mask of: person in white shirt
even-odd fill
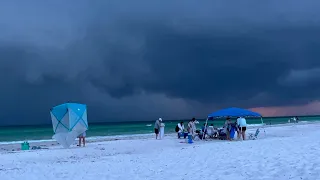
[[[195,135],[196,127],[195,123],[196,119],[194,118],[193,117],[191,121],[189,121],[188,126],[188,133],[190,133],[193,137]]]
[[[187,127],[188,125],[187,129],[188,133],[192,134],[192,130],[193,124],[192,126],[193,123],[191,119],[190,122],[189,120]]]
[[[184,126],[183,122],[182,122],[178,123],[179,132],[178,130],[179,134],[180,133],[184,132]]]
[[[245,140],[245,134],[247,125],[246,120],[245,118],[241,117],[237,119],[237,123],[239,130],[240,134],[242,135],[242,139]]]
[[[160,127],[162,120],[162,118],[158,118],[160,119],[156,120],[154,127],[155,132],[156,136],[156,139],[158,139],[159,131],[160,131]]]
[[[192,128],[193,132],[193,135],[197,134],[196,133],[197,127],[196,129],[196,124],[199,123],[199,122],[194,119],[196,118],[193,118]]]
[[[184,130],[184,126],[183,122],[179,122],[181,123],[178,123],[177,128],[178,126],[178,138],[180,138],[181,134],[185,139]]]
[[[238,141],[239,140],[241,136],[240,132],[239,123],[240,117],[237,117],[236,122],[236,124],[237,128],[236,126],[237,136]]]

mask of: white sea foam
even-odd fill
[[[87,137],[86,140],[91,141],[101,141],[106,140],[123,139],[138,139],[142,138],[149,137],[154,134],[150,133],[147,133],[149,134],[138,134],[126,135],[122,135],[104,136],[97,136]],[[24,140],[30,143],[34,143],[49,142],[56,142],[56,140],[54,139],[47,139],[43,140]],[[0,145],[17,144],[23,143],[25,141],[3,141],[5,142],[0,142]]]
[[[48,139],[44,140],[24,140],[30,143],[34,143],[47,142],[52,142],[56,140],[53,139]],[[19,144],[25,142],[23,141],[3,141],[5,142],[0,142],[0,145],[13,144]]]

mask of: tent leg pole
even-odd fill
[[[208,119],[207,117],[205,125],[205,129],[204,130],[208,129],[207,128],[207,125]],[[205,132],[203,132],[203,135],[201,140],[203,140],[205,135]]]
[[[266,134],[263,121],[263,118],[261,116],[262,127],[264,131],[265,135],[266,138]]]

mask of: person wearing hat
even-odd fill
[[[158,118],[160,119],[156,120],[154,127],[154,130],[156,135],[156,139],[158,139],[159,132],[160,128],[160,125],[162,121],[162,118]]]

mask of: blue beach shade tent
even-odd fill
[[[65,103],[51,108],[50,112],[51,116],[54,134],[53,138],[57,140],[57,142],[63,146],[64,148],[68,148],[74,141],[77,137],[78,136],[87,130],[88,130],[87,113],[87,109],[86,105],[82,104],[74,103]]]
[[[263,126],[263,120],[261,114],[249,110],[233,107],[230,108],[228,108],[217,111],[212,113],[208,115],[205,126],[207,126],[207,121],[212,119],[212,120],[221,118],[232,117],[250,117],[261,118],[261,122]]]
[[[216,118],[231,117],[263,117],[259,113],[244,109],[232,107],[233,108],[228,108],[217,111],[210,114],[208,116],[209,120],[211,117],[212,119]]]
[[[209,119],[216,119],[230,117],[250,117],[261,118],[261,122],[263,125],[263,120],[261,114],[249,110],[233,107],[229,108],[228,108],[217,111],[212,113],[208,115],[206,122],[206,126]]]

